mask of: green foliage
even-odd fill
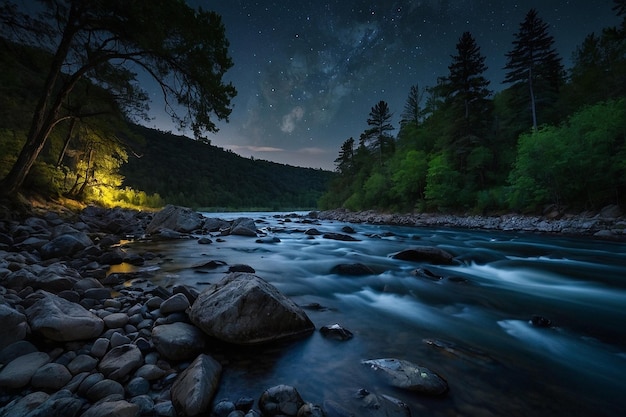
[[[536,132],[522,135],[518,147],[518,156],[509,179],[512,185],[511,204],[514,208],[532,210],[544,205],[551,203],[561,206],[581,206],[578,208],[594,208],[612,202],[619,202],[626,186],[626,174],[623,161],[626,151],[626,98],[587,107],[573,115],[560,127],[547,126]]]
[[[461,192],[461,176],[459,172],[455,170],[453,165],[449,157],[442,152],[433,156],[429,162],[427,174],[427,185],[425,191],[425,195],[427,202],[427,206],[442,211],[447,211],[452,208],[460,206],[462,202],[459,199]]]

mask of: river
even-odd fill
[[[400,399],[410,407],[413,416],[623,416],[626,411],[626,244],[620,243],[519,233],[422,228],[354,224],[356,243],[307,236],[303,232],[312,226],[322,232],[340,232],[345,223],[325,221],[304,224],[298,216],[286,220],[271,213],[211,213],[206,216],[230,219],[242,216],[255,218],[260,229],[280,242],[259,244],[254,237],[224,236],[222,241],[203,246],[191,240],[131,244],[129,250],[160,254],[141,268],[154,270],[156,283],[166,286],[184,282],[201,290],[223,278],[227,266],[213,270],[192,267],[211,260],[250,265],[262,277],[300,305],[319,304],[322,308],[305,310],[317,328],[337,323],[354,333],[354,338],[344,342],[325,338],[317,331],[304,339],[270,347],[238,348],[216,347],[211,353],[225,365],[217,399],[247,396],[256,399],[266,388],[283,383],[296,387],[306,401],[321,404],[328,400],[340,403],[361,388]],[[432,398],[402,391],[379,382],[361,360],[392,357],[407,360],[435,371],[447,380],[451,391],[443,398]],[[417,246],[437,246],[455,255],[458,265],[436,266],[392,259],[390,255],[406,248]],[[378,272],[368,276],[340,276],[331,271],[337,264],[363,263]],[[536,314],[552,321],[549,327],[533,326],[530,321]],[[414,269],[423,268],[439,278],[412,275]]]

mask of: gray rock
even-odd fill
[[[135,372],[135,376],[144,378],[149,381],[157,380],[161,378],[167,374],[167,371],[154,364],[146,364],[141,367]]]
[[[139,395],[130,399],[130,402],[137,405],[139,409],[140,414],[145,415],[153,415],[154,404],[154,400],[148,395]]]
[[[171,390],[171,397],[174,407],[179,414],[190,416],[197,416],[206,413],[209,409],[220,379],[222,368],[220,364],[208,355],[201,354],[179,375],[173,384]]]
[[[128,323],[129,319],[128,315],[124,313],[114,313],[102,318],[107,328],[111,329],[115,329],[124,327]]]
[[[176,417],[176,412],[174,407],[171,401],[166,401],[155,404],[153,409],[155,414],[160,417]]]
[[[411,417],[411,412],[408,406],[401,401],[388,395],[383,395],[371,393],[363,388],[347,396],[340,393],[342,397],[340,400],[341,405],[333,400],[328,400],[324,402],[324,407],[325,411],[329,416],[338,417],[348,417],[357,415],[360,417]]]
[[[62,257],[71,256],[88,247],[93,245],[93,243],[89,237],[85,233],[79,232],[71,234],[66,234],[56,237],[39,249],[41,255],[43,259],[59,258]]]
[[[32,377],[38,369],[50,361],[50,358],[48,354],[41,352],[36,352],[21,356],[8,363],[0,372],[0,387],[13,388],[22,388],[29,384]]]
[[[83,407],[84,401],[73,396],[71,392],[67,390],[61,390],[49,396],[47,400],[42,403],[35,409],[28,413],[26,417],[76,417]]]
[[[25,416],[32,411],[36,409],[47,400],[50,396],[46,393],[38,391],[26,395],[22,397],[19,397],[4,406],[5,407],[0,408],[0,417]]]
[[[107,401],[96,404],[89,408],[86,412],[82,414],[82,417],[108,417],[112,416],[119,417],[138,417],[140,414],[140,409],[138,405],[129,402],[125,400],[121,400],[117,401]]]
[[[49,339],[62,342],[89,339],[99,336],[103,329],[104,325],[103,320],[88,311],[79,304],[75,304],[49,293],[43,291],[39,291],[41,298],[26,310],[26,315],[32,331],[36,332]]]
[[[56,363],[48,363],[38,369],[31,378],[31,384],[34,388],[38,388],[46,390],[58,390],[63,387],[72,379],[72,375],[68,369],[63,365]]]
[[[28,328],[26,317],[8,305],[2,304],[0,302],[0,350],[15,342],[22,340],[26,335]]]
[[[279,292],[276,288],[259,277],[248,273],[234,273],[228,275],[217,284],[202,292],[190,310],[189,315],[191,321],[208,335],[230,343],[248,345],[275,341],[310,334],[315,328],[313,324],[304,311],[292,301]]]
[[[89,372],[95,369],[98,363],[97,359],[89,355],[81,354],[75,358],[67,365],[67,369],[74,375],[84,372]]]
[[[297,417],[326,417],[325,413],[321,406],[315,404],[309,403],[305,403],[298,411]]]
[[[235,219],[232,224],[230,230],[230,235],[238,235],[245,236],[256,237],[258,230],[255,223],[253,219],[249,218],[242,218]]]
[[[103,301],[111,297],[111,290],[108,288],[103,288],[90,288],[84,291],[83,297],[100,301]]]
[[[0,350],[0,364],[6,364],[18,357],[24,355],[35,352],[37,352],[37,348],[33,344],[29,342],[24,340],[20,340],[11,344]]]
[[[167,299],[160,305],[160,309],[162,314],[168,314],[176,312],[184,312],[190,305],[189,301],[185,295],[181,293],[179,293],[172,296]]]
[[[94,384],[86,393],[86,396],[90,401],[95,402],[112,395],[118,395],[123,397],[125,392],[124,388],[119,382],[109,379],[104,379]]]
[[[79,386],[77,390],[78,394],[84,397],[86,397],[90,389],[96,384],[104,379],[104,375],[100,373],[92,373],[83,379]]]
[[[110,343],[109,339],[105,338],[98,338],[93,344],[91,349],[91,353],[94,357],[98,358],[102,358],[106,353],[109,347]]]
[[[351,339],[353,336],[352,332],[344,328],[338,324],[324,326],[320,328],[320,332],[324,337],[338,340],[343,341]]]
[[[325,233],[322,238],[328,239],[342,241],[359,241],[359,239],[357,239],[349,235],[338,233]]]
[[[205,346],[205,335],[196,326],[181,322],[156,326],[152,330],[152,341],[158,352],[164,357],[171,360],[186,360],[194,358],[204,350]]]
[[[188,208],[170,205],[166,205],[162,210],[155,214],[152,220],[147,226],[146,231],[148,234],[152,234],[164,228],[179,232],[188,233],[202,228],[205,220],[204,216]]]
[[[111,350],[103,357],[98,366],[99,371],[103,373],[105,377],[119,381],[143,364],[143,356],[137,346],[130,344],[120,346],[116,347]]]
[[[128,344],[131,342],[130,338],[118,332],[114,332],[111,336],[110,343],[111,347],[114,348],[124,345]]]
[[[403,389],[429,395],[440,395],[445,394],[448,390],[448,385],[446,381],[436,373],[425,367],[419,366],[408,361],[391,358],[368,360],[361,362],[365,365],[369,367],[384,380],[392,386]]]
[[[434,264],[448,265],[454,263],[454,256],[446,251],[436,247],[422,246],[418,246],[398,252],[392,256],[392,258],[402,260],[417,262],[428,262]]]
[[[226,400],[222,400],[213,406],[212,411],[212,416],[217,417],[228,417],[231,413],[235,411],[235,404],[231,401]]]
[[[305,403],[298,392],[294,387],[286,385],[279,385],[270,388],[263,392],[259,400],[259,407],[263,416],[297,416],[299,410]]]
[[[135,397],[141,395],[148,394],[150,390],[150,383],[145,379],[141,377],[135,377],[127,383],[125,388],[127,393],[131,397]]]

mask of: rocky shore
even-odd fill
[[[245,218],[229,221],[207,218],[187,208],[168,206],[156,213],[89,207],[76,214],[46,211],[21,217],[4,215],[0,220],[0,417],[35,416],[83,417],[179,416],[251,417],[258,416],[352,416],[355,409],[362,416],[411,415],[407,406],[391,397],[360,390],[342,404],[327,402],[323,406],[306,402],[294,387],[287,385],[270,386],[256,398],[215,399],[225,361],[215,346],[268,344],[310,335],[316,328],[302,309],[245,265],[232,265],[222,280],[201,292],[191,287],[176,285],[166,288],[152,284],[149,273],[109,273],[111,265],[125,263],[139,265],[160,255],[152,253],[128,254],[122,241],[142,239],[196,239],[199,244],[210,244],[212,238],[232,234],[253,238],[262,236],[253,219]],[[448,390],[446,382],[434,372],[409,362],[387,358],[363,364],[374,369],[393,385],[425,395],[444,395]],[[324,337],[346,340],[353,335],[336,324],[319,329]]]
[[[364,223],[419,227],[444,227],[483,230],[518,231],[569,236],[589,237],[598,239],[615,240],[621,241],[626,240],[626,218],[618,206],[607,206],[602,211],[575,214],[566,214],[558,212],[549,212],[542,216],[528,216],[512,214],[493,216],[470,215],[466,216],[424,213],[411,214],[383,213],[372,211],[351,212],[345,209],[340,209],[318,212],[316,217],[322,220],[333,220],[354,223]]]
[[[166,288],[152,284],[150,272],[109,273],[111,266],[123,263],[138,265],[161,255],[155,253],[129,254],[124,245],[125,240],[154,239],[195,239],[202,245],[229,234],[249,237],[263,243],[264,237],[250,217],[229,221],[205,217],[186,208],[169,206],[156,213],[88,207],[79,213],[45,211],[17,217],[5,209],[0,216],[0,416],[206,416],[227,417],[282,416],[411,416],[403,402],[362,389],[340,404],[329,402],[320,405],[307,402],[292,385],[276,385],[253,397],[215,399],[223,368],[228,365],[215,346],[268,344],[308,336],[316,329],[304,311],[246,265],[232,265],[222,280],[201,292],[181,284]],[[592,216],[553,219],[510,216],[492,217],[468,217],[384,214],[373,212],[354,213],[342,210],[315,212],[297,222],[312,224],[318,219],[397,225],[509,230],[569,234],[623,240],[626,221],[614,207]],[[394,358],[382,358],[363,362],[391,385],[426,395],[446,395],[447,381],[429,369]],[[319,330],[323,336],[347,341],[353,334],[334,323]]]

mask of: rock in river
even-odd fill
[[[189,315],[191,321],[208,335],[229,343],[245,345],[250,345],[275,341],[311,333],[315,328],[313,324],[304,311],[292,301],[279,292],[276,288],[259,277],[250,273],[231,273],[214,286],[206,289],[199,296],[192,306]]]
[[[436,247],[422,246],[418,246],[401,251],[391,256],[395,259],[418,262],[429,262],[433,264],[438,264],[447,265],[452,264],[454,260],[454,256],[446,251]]]
[[[448,391],[448,385],[446,381],[437,374],[429,369],[417,365],[405,360],[390,358],[385,359],[380,359],[368,360],[361,362],[368,366],[383,377],[390,385],[404,389],[429,395],[442,395]]]

